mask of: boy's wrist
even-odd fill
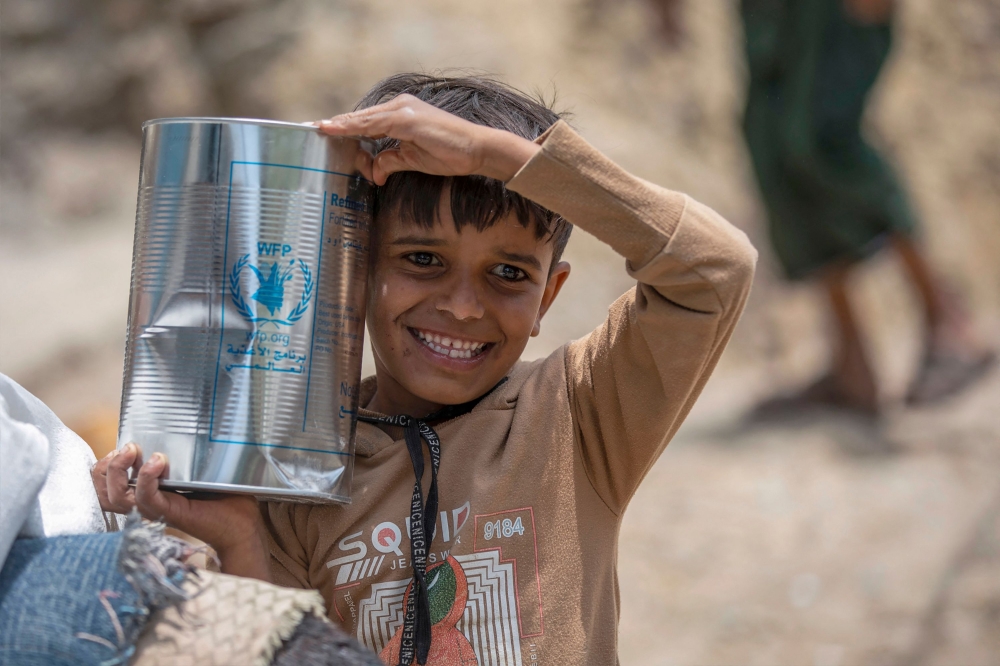
[[[220,562],[221,573],[252,578],[270,582],[269,554],[265,539],[261,531],[255,530],[242,539],[214,546]]]
[[[513,178],[517,173],[541,148],[538,144],[506,131],[489,128],[483,128],[484,135],[482,145],[482,165],[478,173],[485,176],[506,182]]]

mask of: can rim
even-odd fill
[[[318,133],[318,128],[309,122],[299,123],[266,119],[231,117],[169,117],[150,119],[142,123],[142,129],[153,125],[182,123],[195,124],[241,124],[287,128],[313,131]],[[373,142],[369,137],[351,135],[331,138],[347,138]]]

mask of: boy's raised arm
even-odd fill
[[[503,131],[475,125],[405,94],[391,101],[317,123],[319,130],[329,134],[396,138],[400,146],[380,153],[367,168],[373,181],[382,185],[391,172],[413,170],[440,175],[478,174],[506,181],[508,188],[541,204],[601,239],[626,258],[629,272],[640,284],[613,305],[606,323],[587,337],[569,346],[566,357],[570,398],[585,467],[597,492],[614,512],[622,511],[638,484],[689,411],[727,343],[748,295],[757,254],[744,235],[710,209],[681,194],[660,188],[627,173],[580,138],[563,122],[556,123],[534,143]]]
[[[709,208],[680,193],[657,187],[622,170],[560,121],[537,141],[543,147],[507,184],[508,188],[541,204],[608,244],[627,259],[627,269],[639,284],[611,306],[607,321],[590,335],[567,346],[566,363],[570,397],[581,452],[590,481],[612,512],[622,512],[638,485],[691,408],[723,351],[747,299],[757,256],[745,235]]]

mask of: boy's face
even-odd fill
[[[561,261],[550,273],[554,245],[536,237],[533,227],[523,228],[513,215],[480,233],[470,225],[457,232],[450,211],[450,192],[445,188],[439,207],[439,223],[429,230],[400,220],[399,215],[387,214],[379,218],[367,316],[379,381],[373,408],[421,417],[443,405],[461,404],[481,396],[504,377],[519,358],[530,336],[538,334],[540,321],[569,274],[569,265]]]

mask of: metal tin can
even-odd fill
[[[240,119],[175,118],[144,123],[118,448],[135,441],[146,459],[154,452],[165,453],[170,465],[161,485],[172,489],[247,493],[266,498],[311,502],[349,501],[363,339],[372,185],[360,175],[359,166],[374,155],[374,143],[364,139],[326,137],[309,125]]]

